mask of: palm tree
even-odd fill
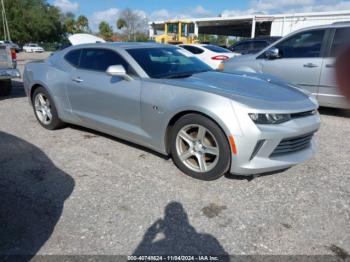
[[[85,33],[90,31],[89,29],[89,25],[88,18],[86,16],[82,15],[80,15],[77,19],[76,23],[77,31],[81,32],[82,33],[86,32]]]
[[[119,30],[125,27],[127,27],[127,23],[124,19],[120,18],[119,18],[116,23],[117,27]]]

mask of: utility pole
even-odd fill
[[[8,23],[6,15],[6,12],[4,4],[4,0],[1,0],[2,16],[3,25],[4,39],[5,40],[11,41],[10,33],[9,30]]]

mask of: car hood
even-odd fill
[[[213,71],[196,74],[188,78],[174,79],[170,79],[162,80],[167,84],[174,85],[201,90],[227,97],[239,103],[261,109],[294,110],[299,111],[302,109],[312,109],[318,106],[310,97],[308,93],[299,88],[272,76],[262,74],[246,73],[242,73],[238,72],[234,73],[225,73]]]

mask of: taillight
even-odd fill
[[[229,59],[229,57],[224,55],[217,55],[219,56],[215,56],[210,59],[215,60],[220,60],[221,61]]]
[[[16,54],[16,50],[15,49],[11,49],[11,55],[12,61],[16,61],[16,57],[17,59],[16,55],[17,56]]]

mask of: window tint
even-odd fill
[[[76,67],[80,66],[79,65],[79,62],[81,50],[74,50],[72,51],[71,51],[67,54],[65,55],[65,59],[72,65]]]
[[[100,71],[106,71],[109,66],[114,65],[123,65],[126,71],[126,72],[130,73],[131,67],[130,69],[128,64],[120,55],[115,52],[111,50],[105,49],[92,48],[90,49],[83,49],[82,52],[80,62],[80,68],[89,70]]]
[[[316,57],[320,56],[322,44],[325,32],[325,30],[315,30],[313,31],[303,32],[295,35],[281,42],[275,47],[279,49],[280,54],[282,58],[297,58]]]
[[[335,57],[337,55],[343,50],[346,45],[350,43],[350,27],[346,27],[348,28],[337,28],[334,36],[330,54],[331,57]]]
[[[250,48],[251,44],[250,42],[246,42],[244,43],[240,43],[233,47],[232,50],[232,51],[237,52],[246,51],[252,49]]]
[[[255,41],[253,42],[252,43],[252,49],[258,49],[260,50],[264,48],[268,45],[268,42],[264,41]]]
[[[194,46],[182,45],[181,47],[185,49],[194,54],[200,54],[204,52],[205,51],[199,48]]]
[[[203,47],[211,51],[218,53],[226,53],[231,51],[229,50],[228,49],[213,45],[204,45]]]

